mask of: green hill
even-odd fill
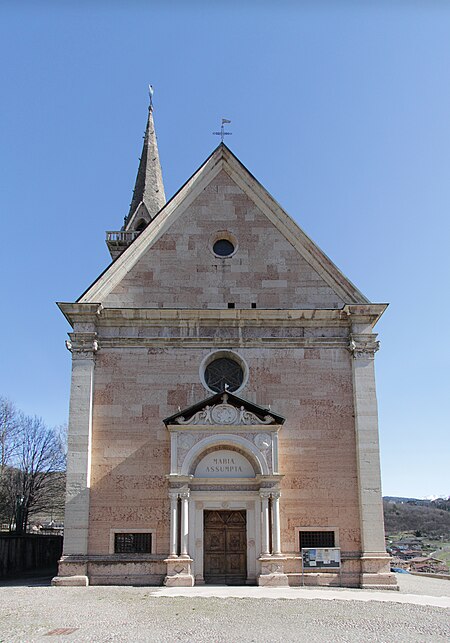
[[[446,541],[450,541],[450,501],[447,499],[438,499],[434,501],[427,501],[412,499],[406,499],[390,497],[389,500],[384,499],[384,513],[385,531],[387,535],[398,534],[402,532],[414,532],[418,536],[427,537],[431,539],[438,539]]]

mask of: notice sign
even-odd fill
[[[326,568],[339,569],[341,564],[340,557],[340,548],[302,548],[302,561],[303,569],[320,568]]]

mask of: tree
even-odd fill
[[[0,397],[0,477],[13,456],[17,449],[17,437],[19,425],[18,413],[11,401],[4,397]]]
[[[66,454],[64,430],[60,427],[56,429],[47,427],[41,419],[15,412],[15,421],[8,423],[15,429],[6,431],[7,423],[2,424],[1,438],[4,432],[5,436],[1,454],[3,458],[0,482],[0,511],[3,515],[3,519],[9,521],[10,529],[14,523],[16,534],[25,533],[31,516],[43,511],[60,510],[64,504],[65,468]]]
[[[11,401],[4,397],[0,397],[0,521],[7,522],[11,525],[11,511],[7,480],[9,476],[9,467],[14,456],[16,455],[18,447],[19,417],[18,413]]]

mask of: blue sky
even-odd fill
[[[52,2],[10,2],[0,6],[1,99],[0,103],[1,169],[0,211],[3,231],[0,336],[0,391],[26,412],[40,415],[51,425],[67,421],[71,355],[63,348],[68,325],[53,302],[74,300],[107,265],[109,259],[103,232],[119,229],[130,202],[146,118],[148,82],[155,86],[155,116],[167,197],[173,194],[219,143],[213,132],[223,116],[232,120],[229,147],[338,266],[374,302],[391,302],[377,328],[382,347],[376,358],[384,494],[418,496],[449,493],[449,320],[450,92],[450,4],[443,2],[322,2],[238,3]]]

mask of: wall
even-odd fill
[[[18,576],[24,572],[44,570],[49,570],[56,571],[58,561],[62,553],[62,548],[63,536],[50,536],[28,535],[23,536],[5,535],[0,535],[0,578]]]
[[[89,554],[105,554],[109,552],[109,532],[111,528],[150,528],[156,530],[154,553],[168,554],[169,508],[167,474],[170,469],[170,451],[169,434],[162,420],[176,411],[211,395],[200,382],[199,367],[203,359],[214,347],[213,343],[209,348],[163,348],[101,349],[96,358],[94,409]],[[360,551],[360,539],[350,353],[344,348],[254,348],[238,347],[234,350],[247,361],[250,379],[239,395],[258,404],[271,407],[273,411],[287,417],[279,441],[280,469],[282,474],[281,525],[283,551],[298,551],[298,527],[335,527],[339,529],[339,544],[344,551]]]
[[[340,308],[344,302],[306,261],[280,232],[223,170],[218,175],[170,227],[156,243],[150,247],[119,284],[101,303],[108,307],[224,309],[231,301],[238,308],[251,308],[251,303],[256,303],[258,308],[284,308],[289,309]],[[220,231],[230,232],[237,242],[237,250],[232,257],[225,259],[215,257],[211,249],[214,240],[221,237]]]

